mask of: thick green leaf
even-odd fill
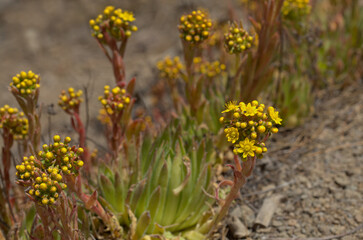
[[[115,191],[114,187],[112,183],[109,178],[108,178],[104,175],[100,175],[100,185],[102,193],[105,199],[108,203],[112,205],[113,209],[117,205],[115,199],[116,201]]]
[[[141,239],[144,234],[145,234],[146,230],[148,227],[150,223],[151,217],[150,218],[150,214],[147,210],[147,212],[144,212],[140,217],[137,222],[135,234],[136,235],[132,236],[132,240],[137,240]]]

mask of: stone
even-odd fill
[[[254,226],[259,227],[257,226],[267,227],[269,226],[274,213],[278,206],[282,197],[283,196],[279,194],[275,194],[275,195],[265,199],[262,206],[259,211],[254,223]]]
[[[271,224],[273,227],[277,227],[277,228],[283,225],[284,223],[281,221],[277,220],[273,220]]]
[[[253,210],[248,206],[245,204],[244,203],[241,207],[241,215],[242,221],[246,226],[251,227],[252,227],[253,224],[255,219],[255,214]]]
[[[238,217],[237,217],[234,216],[229,219],[228,223],[227,223],[233,237],[238,239],[243,238],[244,238],[250,235],[250,231],[247,228],[241,221]]]
[[[336,225],[332,227],[331,230],[330,230],[332,234],[336,235],[344,233],[345,229],[345,228],[344,226]]]
[[[357,223],[362,223],[363,221],[363,211],[357,210],[354,215],[354,218]]]
[[[347,174],[339,174],[334,176],[334,182],[339,186],[343,188],[344,188],[348,185],[350,184],[350,180],[349,179],[346,175]]]

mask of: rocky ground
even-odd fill
[[[255,173],[249,180],[242,192],[242,199],[237,202],[237,206],[231,213],[233,220],[243,224],[246,229],[240,229],[241,225],[233,232],[229,226],[233,226],[231,217],[223,229],[224,233],[221,239],[345,239],[363,239],[363,109],[363,86],[356,86],[341,92],[331,90],[319,97],[314,115],[303,126],[289,130],[282,130],[270,143],[269,154],[257,164]],[[97,96],[101,94],[104,85],[113,83],[111,68],[89,32],[88,20],[96,15],[106,5],[112,4],[135,12],[139,30],[129,43],[126,58],[127,76],[137,76],[137,93],[147,104],[148,98],[146,94],[157,79],[154,67],[157,61],[167,55],[174,56],[180,52],[180,48],[176,26],[180,15],[199,5],[210,10],[213,18],[221,20],[227,16],[228,10],[225,1],[209,0],[189,1],[145,0],[123,1],[95,1],[79,0],[75,1],[47,0],[22,1],[18,0],[0,0],[0,82],[2,86],[0,97],[1,104],[15,104],[6,87],[14,74],[24,69],[31,69],[41,75],[42,79],[41,101],[43,105],[43,114],[44,138],[47,139],[48,120],[47,113],[51,103],[56,105],[60,91],[69,87],[80,88],[87,87],[91,101],[91,136],[97,136],[96,114],[98,110]],[[55,107],[51,125],[52,132],[71,133],[69,122],[59,108]]]
[[[244,235],[248,235],[247,239],[342,239],[346,240],[363,239],[363,133],[362,129],[363,117],[363,88],[361,86],[343,91],[331,91],[322,98],[317,105],[314,116],[302,126],[291,130],[285,130],[274,137],[270,152],[267,157],[258,163],[255,173],[249,180],[242,192],[242,198],[237,208],[232,211],[232,216],[237,216],[248,229],[243,231]],[[266,226],[258,222],[266,216],[273,213],[271,220]],[[269,208],[263,210],[262,206],[266,204]]]

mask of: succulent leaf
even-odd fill
[[[147,212],[144,212],[140,217],[137,222],[136,229],[134,236],[133,235],[132,240],[137,240],[141,239],[150,223],[151,219],[150,214],[147,210]]]

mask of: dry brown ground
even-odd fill
[[[254,219],[265,199],[275,195],[280,195],[282,199],[276,210],[269,227],[254,229],[251,234],[251,239],[300,239],[313,238],[318,240],[331,239],[357,240],[363,238],[363,131],[362,127],[363,119],[363,86],[357,86],[342,92],[338,91],[330,91],[318,102],[315,114],[304,125],[292,130],[285,130],[274,137],[270,152],[258,165],[255,172],[242,192],[243,197],[241,219],[252,231]],[[347,233],[357,229],[355,233],[350,234]],[[339,238],[335,236],[348,234]]]
[[[96,97],[101,94],[104,85],[113,83],[112,70],[90,33],[88,27],[88,20],[96,15],[106,5],[112,4],[135,12],[139,29],[128,45],[126,64],[128,78],[137,77],[137,93],[148,103],[147,93],[156,80],[154,68],[156,62],[167,55],[174,55],[181,53],[176,26],[179,16],[197,5],[210,9],[213,19],[223,19],[227,14],[227,8],[224,1],[210,0],[189,1],[163,0],[103,1],[77,0],[35,0],[31,1],[19,0],[0,0],[0,82],[3,87],[0,92],[0,103],[15,106],[13,98],[7,90],[8,83],[13,75],[22,70],[31,69],[41,75],[41,101],[43,105],[44,140],[48,137],[47,104],[56,104],[60,90],[70,87],[81,88],[87,86],[90,94],[91,120],[90,135],[99,139],[96,122],[96,114],[99,107]],[[316,113],[304,126],[291,130],[286,130],[274,138],[269,156],[258,163],[255,173],[243,191],[242,210],[240,217],[251,232],[250,239],[265,239],[303,237],[319,237],[345,233],[363,223],[363,127],[363,91],[362,86],[342,92],[331,92],[317,104]],[[253,229],[253,221],[264,199],[275,194],[281,194],[282,198],[269,227]],[[52,117],[52,133],[61,132],[69,135],[71,131],[67,116],[56,107],[56,115]],[[342,239],[363,239],[363,231],[358,231]]]

